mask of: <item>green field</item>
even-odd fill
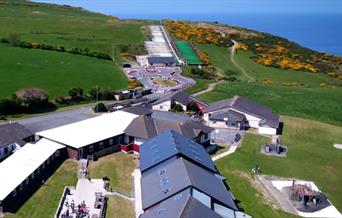
[[[176,41],[175,44],[179,51],[182,57],[186,60],[187,64],[192,65],[198,65],[202,64],[202,63],[196,53],[192,47],[189,43],[190,42],[184,41]]]
[[[0,43],[0,98],[5,97],[10,95],[19,89],[26,87],[38,87],[46,89],[51,97],[62,96],[68,95],[68,89],[75,87],[81,87],[86,91],[97,85],[100,87],[110,87],[115,89],[119,89],[127,87],[127,80],[119,68],[114,65],[112,61],[102,60],[83,56],[36,49],[27,49],[8,46]]]
[[[342,171],[340,170],[342,167],[342,151],[334,148],[333,143],[342,142],[342,127],[327,124],[319,122],[290,117],[282,117],[281,119],[284,123],[284,130],[281,139],[282,143],[288,146],[288,153],[286,158],[270,157],[260,153],[260,148],[262,144],[269,141],[271,139],[252,134],[246,134],[241,147],[232,155],[219,160],[216,163],[219,170],[222,174],[228,178],[228,183],[234,196],[241,202],[241,206],[250,214],[254,217],[284,217],[284,215],[274,211],[270,206],[263,202],[262,194],[257,192],[255,188],[249,180],[245,176],[241,176],[241,173],[250,174],[253,167],[258,163],[263,174],[302,179],[313,181],[329,198],[339,211],[342,211]]]
[[[142,26],[150,23],[145,21],[129,21],[119,20],[114,17],[107,16],[97,13],[49,4],[36,3],[20,0],[9,0],[11,1],[0,0],[0,37],[9,37],[10,34],[18,34],[21,40],[42,44],[57,45],[63,46],[66,48],[88,48],[92,51],[98,51],[110,54],[113,54],[113,45],[124,44],[142,44],[145,37],[141,30]]]
[[[108,199],[108,204],[105,217],[108,218],[134,218],[135,216],[134,209],[132,204],[133,203],[125,199],[121,198],[117,196],[110,196]]]
[[[235,95],[239,95],[254,100],[259,103],[266,105],[272,108],[274,112],[284,115],[294,116],[327,122],[339,125],[342,125],[342,88],[296,88],[279,86],[263,85],[255,83],[239,82],[234,82],[232,83],[224,83],[217,86],[214,91],[201,96],[200,97],[203,101],[211,102],[232,97]]]
[[[64,188],[67,186],[76,186],[77,180],[77,169],[78,165],[76,161],[70,160],[66,160],[51,177],[47,180],[43,186],[39,188],[39,190],[14,214],[6,214],[6,218],[39,218],[54,217],[60,200],[62,196]]]

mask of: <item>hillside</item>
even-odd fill
[[[35,86],[46,89],[51,98],[68,95],[68,89],[75,87],[81,87],[86,93],[91,88],[96,86],[114,89],[127,88],[127,80],[119,68],[122,59],[120,54],[124,52],[129,55],[144,52],[143,43],[146,37],[145,26],[151,22],[144,21],[121,20],[117,18],[87,11],[75,7],[38,3],[20,0],[0,0],[0,75],[2,79],[0,83],[0,98],[9,96],[20,88]],[[115,63],[111,59],[115,57]]]

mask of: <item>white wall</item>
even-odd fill
[[[277,129],[275,128],[265,127],[261,127],[258,129],[258,133],[268,135],[276,135],[277,133]]]
[[[162,102],[160,103],[152,106],[153,111],[154,110],[165,111],[169,111],[171,108],[171,102],[172,101],[168,100],[164,102]]]
[[[142,144],[146,141],[146,140],[138,138],[135,138],[134,140],[134,144],[136,144],[140,146]]]
[[[193,191],[192,196],[199,201],[205,205],[209,208],[211,208],[211,198],[207,195],[203,193],[198,191],[195,189],[193,189]]]
[[[225,218],[230,218],[235,217],[235,213],[234,210],[231,209],[226,207],[219,204],[214,203],[214,211],[218,214]]]
[[[181,103],[176,101],[175,103],[181,105],[183,109],[183,111],[186,111],[187,110],[187,106],[182,104]]]

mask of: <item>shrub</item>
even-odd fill
[[[107,112],[108,110],[104,103],[99,103],[94,107],[93,111],[94,109],[94,112],[98,112],[99,113],[103,112]]]
[[[171,111],[176,112],[184,112],[183,107],[179,104],[175,104],[171,109]]]
[[[187,111],[191,111],[196,112],[200,111],[200,109],[196,103],[195,102],[191,102],[187,105],[186,109],[187,107]]]

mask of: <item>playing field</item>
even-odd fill
[[[95,86],[102,87],[109,87],[117,90],[127,87],[127,80],[119,68],[110,61],[93,58],[89,57],[58,52],[35,49],[27,49],[8,46],[0,43],[0,98],[8,96],[22,88],[29,87],[38,87],[47,90],[51,98],[68,95],[68,89],[75,87],[79,87],[84,89],[85,93]]]
[[[186,41],[177,41],[175,42],[176,46],[181,54],[182,57],[186,60],[187,64],[192,65],[198,65],[202,64],[202,63],[194,50],[190,44]]]

